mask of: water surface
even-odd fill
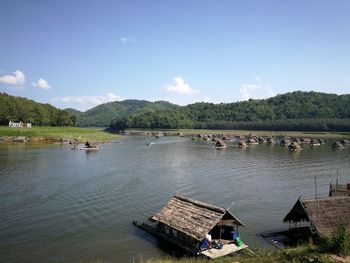
[[[146,221],[148,217],[159,210],[176,193],[217,205],[227,207],[234,201],[231,211],[248,226],[242,230],[242,240],[252,246],[260,245],[260,240],[256,234],[267,230],[287,227],[281,221],[300,195],[313,197],[315,193],[314,177],[317,177],[318,195],[327,196],[331,175],[334,182],[338,168],[340,181],[350,180],[350,147],[340,151],[333,150],[329,144],[311,148],[306,144],[302,152],[291,152],[278,145],[256,145],[246,149],[240,149],[234,144],[223,150],[217,150],[209,143],[192,141],[188,138],[164,137],[156,140],[149,137],[130,137],[117,144],[104,144],[98,152],[72,151],[69,146],[17,144],[0,144],[0,262],[71,262],[90,261],[98,259],[109,262],[135,262],[145,259],[165,256],[163,250],[159,248],[155,239],[133,226],[131,222],[136,219]]]

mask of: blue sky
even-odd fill
[[[104,102],[125,99],[165,100],[182,105],[202,101],[217,103],[239,101],[251,98],[258,99],[297,90],[345,94],[350,93],[350,1],[345,0],[271,1],[258,0],[226,1],[187,0],[181,1],[154,0],[148,1],[86,0],[82,1],[54,0],[0,0],[1,13],[0,20],[0,92],[29,98],[40,102],[49,103],[61,108],[72,107],[81,110],[86,110]]]

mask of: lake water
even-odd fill
[[[188,138],[168,137],[157,139],[146,137],[129,137],[117,144],[104,144],[98,152],[72,151],[69,146],[17,144],[0,144],[0,262],[75,262],[101,260],[108,262],[134,262],[164,256],[155,239],[132,225],[132,219],[147,221],[148,217],[161,209],[173,195],[177,193],[216,205],[227,207],[234,201],[231,211],[248,226],[240,231],[243,241],[254,247],[262,244],[256,234],[268,230],[289,227],[281,221],[300,195],[313,197],[315,192],[314,178],[317,177],[318,195],[327,196],[331,175],[335,181],[338,168],[340,182],[344,183],[350,179],[350,146],[340,151],[333,150],[329,142],[325,145],[311,148],[306,144],[302,152],[290,152],[285,148],[278,145],[255,145],[246,149],[240,149],[234,143],[224,150],[217,150],[209,143],[192,141]],[[150,142],[156,143],[147,147]]]

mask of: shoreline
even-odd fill
[[[249,130],[218,130],[196,129],[156,129],[152,130],[136,129],[128,129],[124,131],[123,135],[109,132],[101,128],[60,127],[37,126],[32,128],[10,128],[6,126],[0,126],[0,143],[25,143],[62,144],[77,144],[89,141],[93,143],[105,143],[122,139],[125,135],[136,136],[156,136],[160,134],[163,136],[174,136],[189,137],[196,136],[200,134],[223,135],[229,137],[233,137],[238,136],[242,137],[255,136],[271,136],[277,138],[289,137],[335,139],[345,139],[350,138],[350,132],[330,132],[292,131],[271,131]]]
[[[156,129],[152,130],[136,129],[128,129],[124,132],[129,135],[142,135],[151,136],[161,132],[165,136],[181,136],[188,137],[195,136],[199,134],[219,134],[227,136],[240,136],[244,137],[249,136],[263,136],[284,137],[296,137],[319,138],[331,139],[344,138],[350,138],[350,132],[334,132],[312,131],[274,131],[252,130],[219,130],[197,129]]]
[[[104,143],[119,140],[123,137],[122,136],[115,134],[107,132],[102,128],[90,128],[68,127],[58,127],[38,126],[30,128],[10,128],[6,126],[0,126],[0,143],[26,143],[61,144],[75,144],[84,143],[87,141],[94,143]]]

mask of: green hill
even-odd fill
[[[128,128],[165,129],[188,128],[215,129],[237,129],[260,130],[284,130],[337,131],[350,131],[350,95],[344,95],[328,94],[316,92],[304,92],[298,91],[280,95],[264,100],[251,100],[242,102],[214,104],[210,103],[197,103],[169,110],[156,111],[152,112],[139,112],[123,117],[116,118],[111,125],[111,128],[121,130]]]
[[[65,111],[72,115],[76,117],[76,118],[80,116],[83,112],[80,111],[72,108],[68,108],[63,110]]]
[[[117,118],[121,118],[139,112],[151,112],[178,108],[178,106],[164,101],[151,102],[143,100],[125,100],[123,101],[119,101],[111,102],[99,105],[79,115],[76,115],[77,119],[77,126],[84,127],[94,126],[97,127],[107,127],[110,125],[111,121]]]
[[[5,93],[0,93],[0,125],[7,125],[9,121],[18,122],[20,121],[25,122],[29,122],[35,125],[40,126],[74,126],[76,121],[76,117],[63,110],[58,109],[49,104],[44,104],[40,103],[20,97],[12,96]]]

